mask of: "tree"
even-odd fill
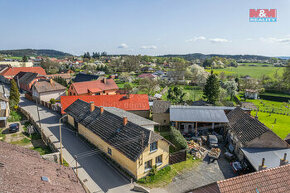
[[[133,88],[133,86],[129,83],[125,83],[124,85],[124,89],[128,95],[129,94],[132,92]]]
[[[173,103],[175,104],[179,104],[184,102],[184,98],[186,94],[187,93],[183,93],[182,89],[178,88],[180,87],[175,87],[173,88],[169,88],[167,98],[169,100]]]
[[[175,146],[175,150],[177,151],[182,149],[186,149],[188,148],[186,139],[184,138],[180,132],[181,131],[178,131],[175,127],[171,126],[170,129],[170,138],[172,142]]]
[[[205,86],[203,90],[203,95],[205,99],[208,99],[206,100],[214,105],[219,98],[220,90],[220,85],[218,79],[215,74],[214,75],[212,70],[211,73],[211,74],[207,79]]]
[[[22,58],[22,62],[28,62],[28,58],[25,54]]]
[[[206,72],[204,68],[196,64],[195,64],[191,66],[191,69],[193,82],[199,86],[203,86],[206,82],[207,78],[209,74],[210,73]]]
[[[60,77],[57,77],[53,78],[54,81],[64,86],[64,87],[68,87],[68,83],[67,82],[64,78]]]
[[[153,79],[148,78],[144,78],[140,80],[139,85],[139,89],[143,91],[147,94],[150,95],[152,95],[160,89],[159,86],[159,85],[158,81]]]
[[[14,79],[11,79],[10,84],[11,82],[10,92],[9,101],[9,105],[11,109],[13,108],[17,108],[18,105],[20,100],[20,96],[18,88],[16,83]]]
[[[226,81],[224,84],[224,86],[226,90],[228,95],[231,96],[231,100],[233,100],[233,96],[236,95],[236,92],[238,88],[238,84],[234,81]]]

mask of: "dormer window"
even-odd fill
[[[154,142],[150,144],[150,152],[153,152],[157,151],[158,148],[157,143],[158,142]]]

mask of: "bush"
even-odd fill
[[[50,101],[51,104],[55,104],[56,102],[57,101],[53,98],[51,98]]]
[[[188,148],[186,139],[182,136],[182,135],[176,128],[172,126],[170,129],[171,142],[174,144],[177,151],[182,149],[186,149]]]

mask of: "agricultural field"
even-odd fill
[[[214,69],[214,73],[220,74],[219,73],[223,72],[227,75],[233,75],[244,76],[248,75],[254,78],[259,78],[263,76],[261,75],[267,75],[271,77],[272,77],[277,73],[278,75],[282,75],[283,73],[284,68],[282,67],[274,67],[274,66],[269,64],[253,63],[244,63],[242,64],[246,66],[241,66],[241,65],[235,68],[236,67],[229,67],[222,69]],[[212,70],[208,69],[206,70],[209,72]],[[266,67],[262,65],[267,65],[267,67]],[[252,65],[257,65],[255,66],[250,66]]]

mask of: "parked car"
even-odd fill
[[[10,133],[14,133],[19,131],[19,123],[12,123],[14,124],[10,124],[9,127],[9,131]]]
[[[217,148],[218,146],[218,140],[216,136],[214,135],[208,135],[208,137],[207,142],[209,147],[212,148]]]
[[[235,162],[231,162],[231,165],[234,172],[240,175],[241,174],[243,173],[244,169],[241,163],[237,161]]]

